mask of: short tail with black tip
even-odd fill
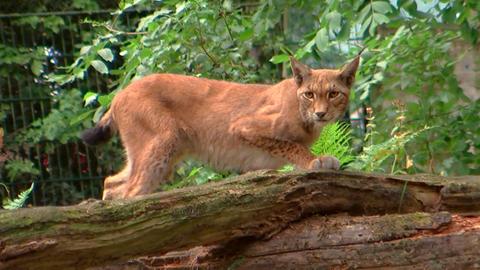
[[[102,144],[106,142],[116,133],[116,129],[112,114],[110,109],[100,120],[95,127],[85,130],[80,136],[84,143],[88,145],[93,145],[91,146]]]

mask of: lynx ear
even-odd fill
[[[301,63],[297,60],[294,57],[290,56],[291,67],[292,69],[293,77],[298,86],[300,86],[311,74],[311,70],[308,66]]]
[[[347,87],[349,88],[352,86],[355,79],[355,75],[359,65],[360,59],[360,54],[359,54],[349,63],[344,66],[340,71],[340,77]]]

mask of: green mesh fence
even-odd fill
[[[81,23],[87,18],[96,20],[111,17],[109,11],[96,11],[94,12],[63,12],[28,14],[0,14],[0,124],[4,134],[4,145],[13,144],[16,135],[36,120],[45,117],[56,104],[56,97],[60,91],[68,91],[70,87],[79,89],[84,92],[90,90],[101,92],[107,90],[106,79],[94,72],[86,75],[88,79],[60,89],[47,81],[45,75],[73,62],[73,51],[77,50],[80,43],[94,33],[89,24]],[[65,205],[75,203],[87,198],[100,198],[104,176],[111,173],[108,168],[103,168],[98,164],[95,151],[78,141],[73,140],[66,143],[54,142],[40,142],[33,146],[16,146],[14,151],[1,153],[3,159],[15,159],[30,160],[38,172],[36,176],[26,175],[13,181],[9,176],[5,166],[0,167],[0,182],[6,184],[12,197],[28,187],[33,180],[37,184],[29,202],[33,205]],[[31,55],[36,53],[42,56],[38,63],[29,62],[22,64],[22,55]],[[16,56],[12,54],[2,59],[2,53],[7,56],[9,51],[21,52]],[[50,27],[45,27],[44,20],[49,20]]]

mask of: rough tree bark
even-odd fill
[[[478,244],[480,240],[480,177],[473,176],[456,178],[420,175],[405,177],[327,171],[280,174],[274,172],[258,171],[219,183],[155,194],[126,201],[96,201],[69,207],[45,207],[0,212],[0,269],[62,269],[100,267],[147,255],[158,255],[176,251],[159,257],[137,259],[128,264],[115,265],[109,267],[137,269],[143,265],[162,267],[209,267],[220,268],[231,267],[260,269],[272,264],[289,268],[356,267],[398,266],[405,267],[443,260],[443,266],[458,262],[471,266],[480,263]],[[372,216],[389,213],[403,213],[403,215]],[[454,217],[441,210],[463,215]],[[438,245],[438,253],[433,252],[433,245]],[[181,251],[199,246],[205,247],[187,251]]]
[[[225,247],[220,248],[215,246],[194,248],[187,251],[174,251],[161,256],[139,258],[122,264],[112,265],[109,269],[135,270],[146,269],[295,269],[444,269],[480,269],[480,217],[452,216],[449,212],[427,213],[422,212],[402,215],[364,216],[343,216],[327,217],[313,216],[294,223],[269,240],[247,242],[239,247],[230,247],[235,251],[229,254]]]

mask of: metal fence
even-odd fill
[[[0,15],[0,50],[16,50],[12,54],[11,65],[5,58],[0,60],[3,71],[0,75],[0,118],[4,134],[4,145],[13,143],[16,136],[35,121],[48,115],[50,111],[58,105],[56,98],[59,92],[69,90],[56,87],[44,78],[47,73],[73,62],[73,52],[85,37],[93,33],[90,25],[82,23],[85,18],[100,19],[110,16],[109,11],[98,11],[94,12],[63,12],[28,14],[12,14]],[[36,187],[29,202],[33,205],[62,205],[71,204],[90,197],[98,198],[101,193],[102,180],[109,170],[98,165],[95,151],[76,141],[70,141],[66,143],[46,142],[41,141],[37,144],[25,146],[19,144],[14,150],[3,154],[4,158],[33,162],[33,167],[40,172],[33,177],[26,174],[13,182],[5,167],[0,168],[0,181],[8,186],[12,197],[29,186],[35,179]],[[83,91],[92,90],[103,92],[107,89],[105,79],[93,71],[87,79],[72,86]],[[21,63],[22,55],[33,55],[40,47],[45,57],[37,63]],[[45,27],[44,20],[49,20],[51,28]],[[42,71],[34,70],[40,64]]]

